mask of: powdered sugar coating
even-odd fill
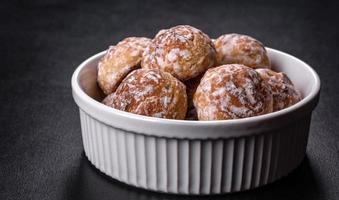
[[[125,39],[120,42],[115,46],[110,46],[107,52],[98,64],[98,82],[100,87],[105,94],[110,94],[115,91],[119,84],[126,75],[133,70],[140,67],[140,63],[142,58],[142,55],[146,47],[151,43],[150,39],[142,37],[130,37]]]
[[[168,29],[159,31],[153,40],[153,43],[145,50],[143,59],[141,64],[143,68],[154,69],[160,69],[170,73],[177,78],[181,80],[187,80],[195,77],[202,73],[215,64],[215,48],[209,37],[201,31],[193,27],[186,25],[180,25]]]
[[[271,92],[263,83],[264,83],[258,73],[254,70],[243,65],[235,64],[228,65],[224,65],[214,68],[208,70],[203,77],[194,95],[194,103],[198,116],[199,120],[214,120],[233,119],[250,117],[272,112],[273,108],[273,100]]]
[[[233,33],[231,34],[226,34],[221,36],[214,41],[214,43],[216,50],[217,63],[220,65],[225,64],[231,64],[233,63],[242,64],[252,68],[271,68],[269,59],[265,48],[263,44],[257,40],[249,36],[245,35],[237,34]]]
[[[184,119],[187,111],[187,98],[185,90],[186,90],[185,85],[170,74],[156,69],[137,69],[130,73],[121,83],[115,92],[104,99],[103,103],[109,106],[120,110],[142,115],[143,115],[161,118],[178,119]]]
[[[295,104],[296,103],[302,99],[301,93],[296,89],[291,81],[286,74],[285,74],[281,72],[278,73],[268,69],[256,69],[256,70],[271,89],[272,90],[273,98],[273,110],[276,111],[283,109]]]

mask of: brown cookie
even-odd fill
[[[120,42],[115,46],[110,47],[105,55],[100,61],[98,65],[98,75],[97,79],[100,87],[106,95],[110,94],[115,91],[122,79],[126,77],[128,73],[140,67],[140,63],[142,58],[142,55],[146,47],[151,43],[151,39],[140,37],[130,37],[125,39]]]
[[[184,119],[187,111],[187,98],[185,85],[170,74],[157,69],[138,69],[130,73],[119,85],[115,92],[104,99],[103,103],[109,106],[120,110],[142,115],[161,118],[176,119]]]
[[[268,87],[266,86],[257,72],[251,68],[238,64],[229,64],[210,69],[206,72],[197,89],[194,96],[194,103],[198,116],[199,120],[215,120],[234,119],[250,117],[272,112],[273,108],[273,101],[272,94]]]
[[[162,30],[157,34],[153,40],[153,42],[146,50],[141,64],[142,68],[155,69],[159,69],[170,73],[181,81],[184,81],[196,77],[207,70],[209,68],[215,65],[215,48],[209,37],[201,31],[193,27],[186,25],[180,25],[166,30]]]
[[[278,73],[268,69],[256,69],[256,70],[271,89],[273,96],[273,110],[276,111],[286,108],[298,102],[302,99],[300,92],[296,89],[291,81],[286,74],[285,74],[281,72]]]
[[[235,63],[238,64],[242,64],[252,68],[271,68],[270,62],[265,48],[263,44],[257,40],[249,36],[245,35],[237,34],[234,33],[230,34],[226,34],[221,36],[214,41],[214,43],[216,50],[217,63],[220,65],[227,64],[231,64]]]

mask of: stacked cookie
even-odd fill
[[[271,70],[271,65],[263,44],[254,38],[245,35],[235,34],[226,34],[213,41],[208,36],[200,30],[188,25],[180,25],[161,31],[152,39],[140,37],[132,37],[124,39],[116,45],[110,47],[98,65],[98,85],[107,96],[102,102],[113,108],[137,114],[161,118],[197,120],[216,120],[235,119],[255,116],[283,109],[297,103],[301,98],[300,93],[294,88],[293,84],[285,74]]]

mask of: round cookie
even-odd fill
[[[221,36],[214,41],[214,43],[216,50],[216,54],[217,62],[219,65],[236,63],[245,65],[252,68],[271,68],[270,61],[267,55],[266,49],[262,43],[255,39],[250,36],[232,33],[233,34],[226,34]]]
[[[215,48],[209,37],[201,31],[191,26],[185,25],[179,25],[165,30],[161,30],[155,37],[152,44],[145,50],[143,59],[141,64],[142,68],[155,69],[159,69],[170,73],[177,78],[183,81],[193,78],[204,72],[209,68],[215,65]]]
[[[271,89],[273,96],[273,111],[277,111],[288,107],[295,104],[296,103],[302,99],[300,92],[296,89],[291,81],[286,74],[285,74],[281,72],[278,73],[268,69],[256,69],[256,70]]]
[[[234,119],[250,117],[272,112],[273,108],[273,101],[272,94],[268,87],[264,83],[259,74],[254,70],[241,64],[229,64],[210,69],[206,72],[197,89],[194,96],[194,104],[197,111],[199,121],[200,120],[219,120]]]
[[[110,46],[105,55],[98,64],[98,75],[97,79],[99,86],[103,91],[106,95],[110,94],[115,91],[115,90],[124,77],[131,71],[140,67],[140,64],[144,50],[151,42],[151,40],[147,38],[141,37],[130,37],[125,39],[120,42],[115,46]]]
[[[103,103],[109,106],[120,110],[142,115],[161,118],[176,119],[184,119],[187,111],[187,98],[185,85],[170,74],[157,69],[138,69],[131,72],[120,84],[114,93],[108,96],[104,99]]]

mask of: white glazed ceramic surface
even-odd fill
[[[139,187],[160,192],[187,194],[214,194],[234,192],[250,189],[272,182],[286,175],[300,164],[305,154],[312,111],[318,102],[320,86],[320,80],[314,70],[304,62],[290,55],[273,49],[267,48],[274,70],[285,72],[304,96],[303,100],[288,108],[277,112],[244,119],[213,121],[193,121],[162,119],[137,115],[117,110],[106,106],[100,103],[101,95],[96,83],[97,62],[104,54],[104,52],[95,55],[83,62],[75,71],[72,78],[73,97],[80,109],[81,126],[84,149],[87,157],[100,171],[122,182]]]

